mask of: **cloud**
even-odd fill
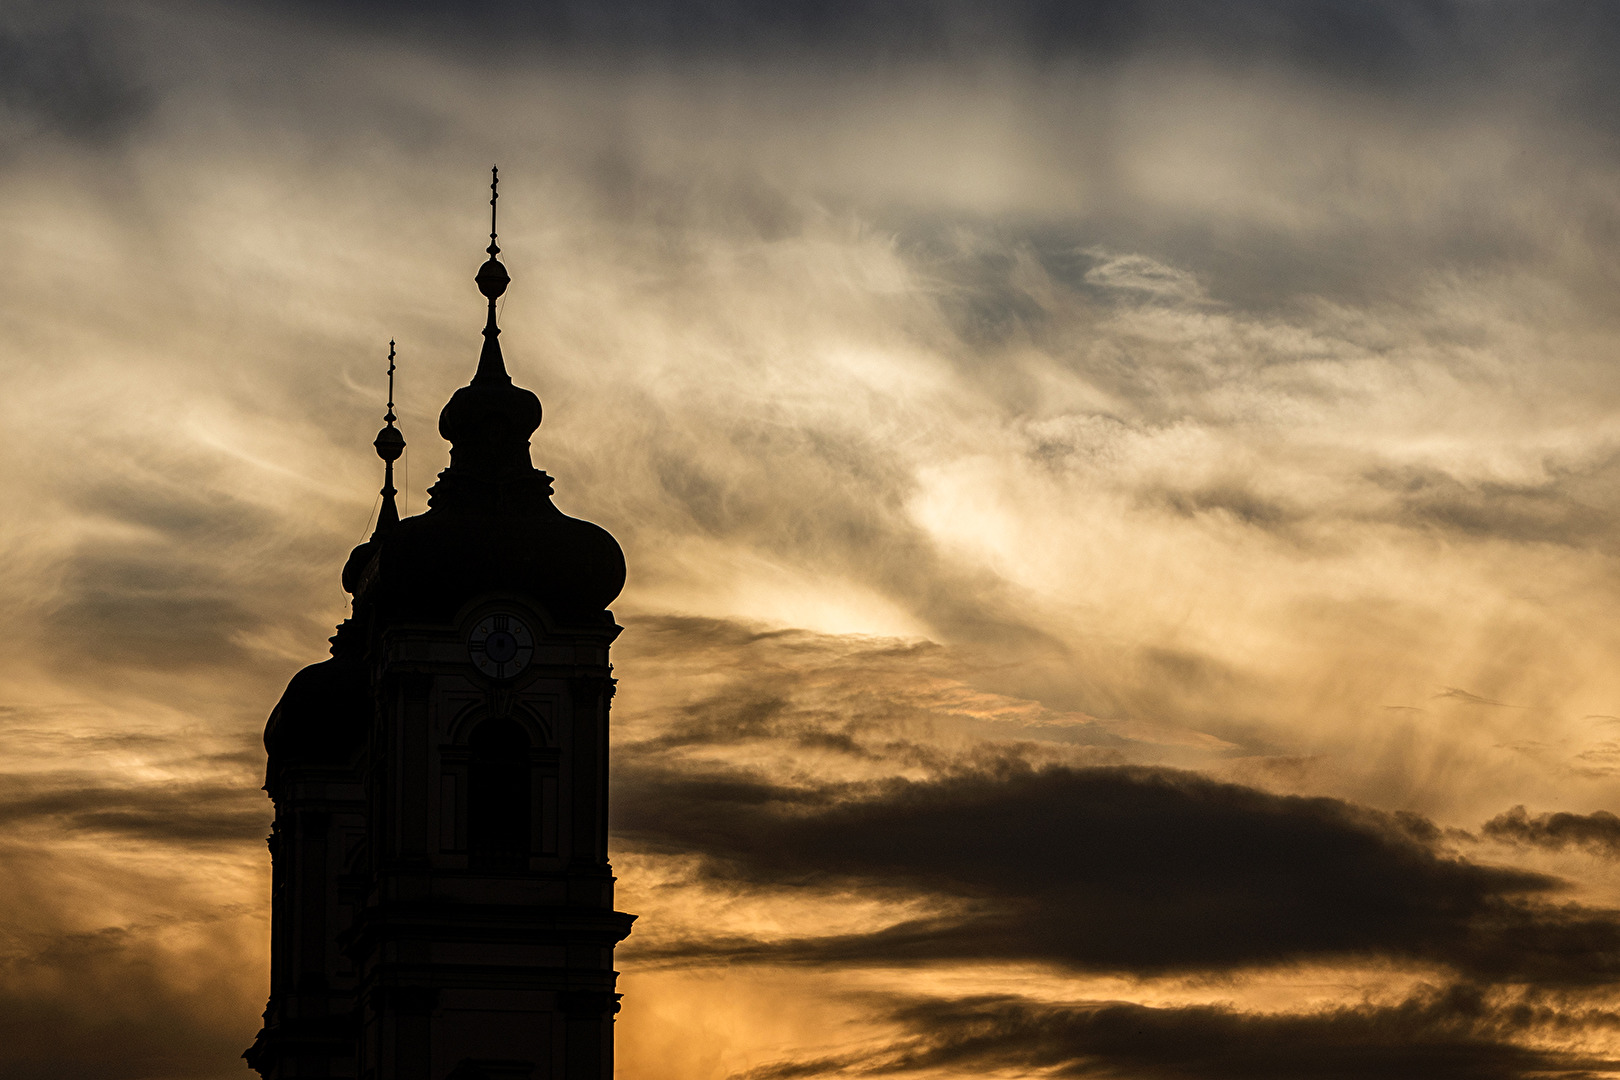
[[[1426,987],[1394,1004],[1361,1004],[1298,1012],[1254,1013],[1223,1006],[1158,1007],[1122,1002],[1052,1005],[1019,998],[986,996],[947,1000],[916,999],[890,1002],[886,1011],[905,1035],[882,1049],[851,1056],[782,1061],[746,1072],[746,1080],[784,1080],[788,1077],[902,1075],[940,1069],[959,1075],[1013,1072],[1068,1077],[1129,1077],[1151,1080],[1333,1080],[1374,1077],[1396,1080],[1500,1080],[1584,1076],[1620,1063],[1597,1053],[1548,1048],[1533,1041],[1536,1036],[1556,1032],[1571,1019],[1587,1027],[1612,1029],[1620,1025],[1620,1015],[1500,1001],[1473,985]]]
[[[1609,494],[1615,483],[1615,461],[1606,459],[1582,468],[1559,468],[1555,462],[1549,476],[1539,483],[1512,483],[1462,480],[1438,470],[1412,466],[1374,469],[1367,479],[1396,495],[1399,505],[1393,516],[1402,523],[1467,537],[1494,537],[1527,543],[1548,543],[1572,546],[1606,546],[1614,533],[1613,502]]]
[[[1303,520],[1307,515],[1300,510],[1246,489],[1240,483],[1218,483],[1208,487],[1144,493],[1144,502],[1157,502],[1179,514],[1190,517],[1208,514],[1224,515],[1243,524],[1266,530],[1285,531],[1287,527]]]
[[[1474,864],[1435,851],[1435,826],[1420,819],[1388,816],[1332,799],[1277,796],[1187,773],[1124,768],[1031,768],[1003,759],[994,769],[919,782],[901,780],[837,786],[775,784],[741,774],[672,774],[642,764],[620,777],[614,825],[622,840],[647,851],[701,855],[704,878],[738,887],[808,887],[931,897],[951,911],[867,934],[764,945],[721,943],[719,953],[845,964],[955,960],[1045,960],[1083,970],[1152,973],[1245,968],[1312,959],[1363,957],[1446,965],[1472,976],[1514,982],[1579,985],[1609,982],[1620,969],[1620,919],[1612,912],[1553,905],[1545,900],[1561,883],[1539,874]]]
[[[1204,294],[1195,277],[1188,272],[1164,265],[1142,255],[1115,255],[1102,250],[1087,252],[1098,260],[1083,276],[1086,282],[1104,289],[1131,291],[1165,299],[1186,302],[1203,301]]]
[[[257,905],[235,899],[244,867],[237,852],[193,850],[185,861],[148,859],[137,844],[38,844],[20,840],[13,821],[0,844],[0,893],[9,915],[0,935],[0,1074],[20,1080],[50,1080],[67,1075],[95,1080],[148,1080],[152,1077],[219,1077],[241,1069],[238,1058],[255,1028],[263,993],[255,972],[263,962],[266,925]]]
[[[358,0],[322,5],[280,0],[262,5],[273,10],[325,9],[350,23],[379,29],[415,23],[473,37],[508,35],[558,46],[629,46],[701,54],[800,51],[888,58],[951,57],[1003,50],[1032,59],[1115,58],[1150,48],[1178,48],[1245,64],[1271,59],[1357,79],[1410,82],[1428,74],[1424,62],[1454,68],[1477,57],[1469,30],[1499,26],[1510,18],[1461,2],[1287,0],[1105,0],[1079,5],[1052,0],[1023,0],[998,6],[993,15],[960,0],[841,0],[835,3],[744,3],[737,0],[609,0],[601,3],[565,2],[539,8],[512,0],[410,0],[395,4]],[[1538,5],[1555,10],[1521,22],[1557,27],[1572,20],[1566,5]]]
[[[92,1080],[144,1080],[151,1077],[217,1077],[252,1037],[252,1003],[230,970],[243,954],[236,924],[212,925],[205,919],[187,928],[197,936],[190,948],[168,948],[152,931],[114,928],[88,933],[61,934],[37,951],[0,956],[0,1070],[11,1080],[54,1080],[65,1075]],[[258,927],[254,924],[240,937],[250,937]]]
[[[268,861],[264,846],[271,809],[259,786],[264,753],[244,753],[246,739],[227,722],[182,726],[168,709],[85,703],[68,706],[7,706],[0,717],[0,911],[0,1075],[35,1080],[64,1076],[124,1080],[158,1077],[216,1077],[236,1071],[263,1001]]]
[[[64,937],[133,921],[95,889],[58,902],[65,875],[102,882],[98,852],[180,865],[176,895],[210,886],[217,857],[263,869],[263,811],[250,743],[288,673],[315,658],[343,605],[335,574],[381,479],[367,445],[381,408],[381,344],[398,335],[414,504],[442,456],[433,414],[470,371],[483,309],[467,280],[481,255],[487,161],[503,163],[502,235],[516,280],[502,313],[514,374],[547,400],[535,458],[557,474],[560,506],[609,523],[632,554],[615,719],[619,819],[649,875],[699,873],[647,910],[626,955],[799,961],[828,973],[877,963],[1048,962],[1074,971],[1221,973],[1325,957],[1362,971],[1431,966],[1603,996],[1614,976],[1613,914],[1563,903],[1559,881],[1457,859],[1445,832],[1516,801],[1603,800],[1601,745],[1571,774],[1560,717],[1611,708],[1615,408],[1613,14],[1592,4],[1241,2],[695,4],[173,3],[52,6],[119,15],[111,37],[91,17],[2,18],[0,111],[65,154],[21,154],[0,180],[7,448],[6,698],[114,702],[115,728],[162,701],[154,727],[213,724],[234,757],[154,772],[113,745],[0,787],[7,836],[39,837],[69,865],[5,924]],[[1343,800],[1288,800],[1179,773],[1086,768],[1127,762],[1212,767]],[[773,896],[775,932],[703,917],[705,898]],[[174,972],[234,970],[251,1019],[263,974],[228,949],[172,962]],[[97,948],[83,962],[139,988],[122,951]],[[244,875],[226,900],[263,905],[262,881]],[[817,914],[845,900],[883,925]],[[1559,872],[1600,880],[1604,867],[1570,858]],[[53,902],[82,920],[67,928],[41,916]],[[1445,685],[1523,708],[1480,708]]]
[[[1120,749],[1178,736],[1061,710],[979,684],[1006,677],[1009,665],[989,662],[968,649],[948,648],[932,641],[812,633],[695,616],[644,615],[626,619],[630,631],[621,641],[619,662],[632,681],[620,696],[617,760],[634,767],[676,760],[678,755],[753,755],[778,749],[795,755],[798,769],[811,769],[809,754],[829,754],[845,758],[829,775],[859,763],[887,776],[894,770],[944,771],[995,742],[1022,756],[1048,754],[1070,761],[1118,760]],[[703,678],[702,688],[694,694],[693,675]],[[1196,743],[1195,732],[1179,736]]]
[[[1500,841],[1557,850],[1578,847],[1605,858],[1620,858],[1620,819],[1610,812],[1601,810],[1585,815],[1562,812],[1542,814],[1532,818],[1521,804],[1489,820],[1483,827],[1484,835]]]
[[[150,95],[135,75],[135,64],[118,43],[116,26],[92,9],[66,3],[52,8],[25,0],[0,16],[0,152],[15,152],[19,141],[40,134],[57,135],[95,145],[127,133],[149,111]]]
[[[125,839],[176,845],[238,845],[260,839],[269,829],[270,810],[262,793],[239,780],[173,781],[120,785],[108,783],[104,774],[66,772],[0,775],[0,827],[13,828],[45,821],[73,832],[113,834]]]
[[[714,424],[674,426],[649,417],[648,428],[659,435],[648,440],[648,479],[684,521],[660,523],[747,547],[863,585],[897,600],[940,634],[955,639],[999,642],[1011,646],[1060,647],[1021,611],[1016,597],[997,576],[956,560],[910,517],[905,506],[915,480],[896,462],[884,459],[868,434],[834,423],[809,429],[784,426],[774,418],[744,415],[716,416]],[[796,495],[790,506],[780,500],[781,486],[790,476]]]

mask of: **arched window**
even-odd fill
[[[530,818],[532,801],[530,789],[529,740],[521,726],[509,718],[495,718],[483,721],[471,734],[467,800],[468,820],[468,845],[476,865],[523,866],[530,848]]]

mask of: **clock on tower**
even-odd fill
[[[473,664],[484,674],[493,678],[504,679],[515,677],[526,667],[533,654],[533,635],[520,616],[507,612],[497,612],[482,619],[475,625],[468,640],[468,646]]]

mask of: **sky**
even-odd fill
[[[402,510],[417,513],[447,454],[435,416],[476,366],[490,163],[502,167],[503,348],[515,378],[545,402],[533,450],[564,511],[608,527],[627,550],[613,740],[613,850],[621,908],[640,917],[620,953],[619,1076],[628,1080],[1089,1077],[1152,1080],[1598,1077],[1620,1071],[1620,235],[1620,9],[1596,0],[1108,0],[709,2],[0,0],[0,990],[0,1077],[141,1080],[240,1077],[267,990],[268,889],[262,724],[291,674],[320,658],[346,607],[338,572],[375,512],[388,339],[398,340]]]

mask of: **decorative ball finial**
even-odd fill
[[[483,334],[485,342],[474,379],[475,383],[510,383],[498,342],[500,331],[497,322],[496,300],[504,294],[510,281],[507,271],[497,257],[499,249],[496,239],[496,214],[498,195],[498,167],[492,166],[491,201],[491,243],[486,250],[490,256],[477,272],[475,281],[480,291],[487,299],[487,317]]]
[[[396,419],[393,400],[395,364],[395,343],[391,338],[390,345],[388,375],[389,386],[387,411],[385,415],[385,426],[379,432],[373,444],[377,454],[385,463],[385,481],[381,493],[382,499],[375,536],[391,531],[399,523],[399,515],[395,499],[396,491],[393,475],[394,462],[402,456],[406,445],[402,433],[394,426]]]
[[[374,442],[374,446],[379,457],[390,464],[401,456],[406,445],[401,432],[394,425],[397,418],[394,412],[394,404],[393,400],[395,364],[395,342],[391,339],[390,344],[388,375],[389,385],[387,411],[385,415],[386,426],[380,430]]]

